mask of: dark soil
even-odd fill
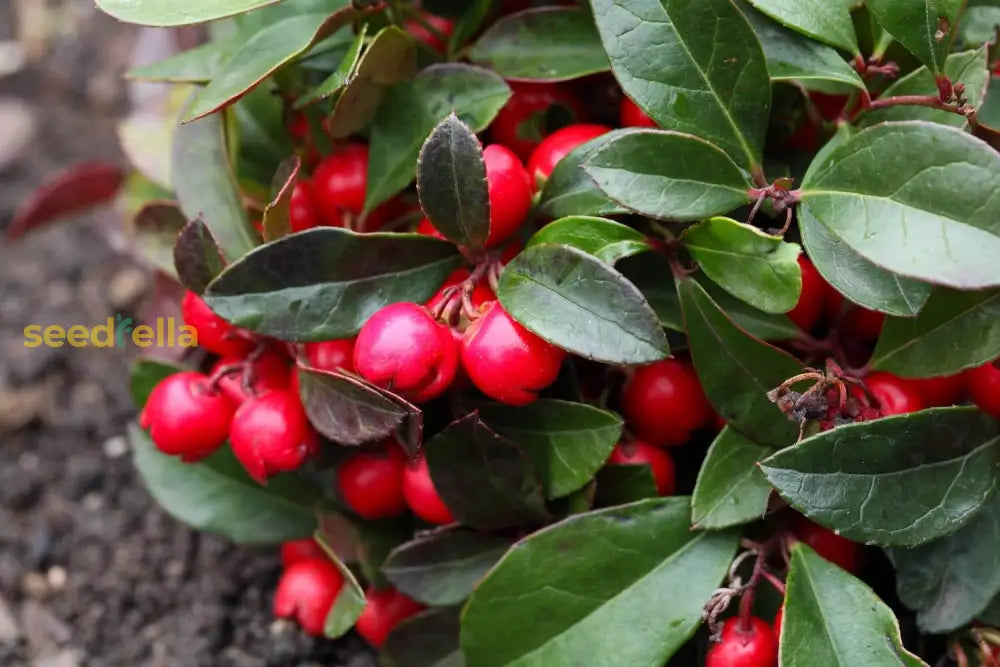
[[[122,432],[134,413],[126,387],[129,351],[88,348],[24,348],[23,328],[30,324],[95,324],[118,312],[132,312],[151,285],[150,276],[110,243],[108,231],[116,224],[113,214],[101,212],[37,232],[16,245],[0,245],[0,665],[44,667],[191,667],[327,665],[369,666],[375,663],[354,636],[339,643],[310,639],[289,623],[273,621],[269,608],[280,565],[275,548],[240,548],[216,537],[192,532],[160,511],[135,476]],[[127,105],[119,78],[133,40],[133,30],[96,14],[90,0],[62,1],[63,35],[53,37],[39,60],[0,80],[0,103],[17,99],[27,104],[36,122],[35,140],[14,161],[0,164],[0,230],[7,225],[17,204],[53,170],[88,157],[120,158],[113,123]],[[11,2],[0,2],[0,40],[14,40]]]

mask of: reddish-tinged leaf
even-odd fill
[[[209,228],[199,219],[187,224],[177,237],[174,249],[174,264],[178,278],[185,287],[197,293],[202,293],[207,285],[221,272],[225,265],[222,254]]]
[[[272,181],[272,200],[265,208],[263,215],[262,229],[265,242],[275,240],[291,233],[290,218],[290,204],[295,183],[297,179],[301,164],[300,158],[296,156],[284,161],[278,168]]]

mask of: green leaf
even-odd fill
[[[465,44],[479,33],[485,21],[490,18],[493,7],[493,0],[471,0],[458,17],[453,31],[448,40],[447,54],[457,54]],[[441,13],[427,9],[433,13]],[[427,8],[426,2],[422,7]]]
[[[718,306],[695,280],[688,278],[678,281],[677,286],[691,347],[692,359],[702,387],[713,406],[729,425],[760,444],[774,448],[786,446],[795,440],[797,429],[767,397],[767,393],[789,378],[801,372],[802,364],[792,356],[749,335],[738,327]]]
[[[531,458],[542,480],[546,496],[552,498],[564,496],[584,486],[609,457],[622,432],[622,421],[617,415],[586,404],[550,399],[540,399],[525,407],[514,407],[501,404],[488,403],[480,406],[480,416],[491,428],[523,449]]]
[[[972,108],[979,109],[985,99],[989,76],[987,47],[949,55],[944,64],[944,74],[956,83],[962,82],[966,87],[965,94]],[[922,106],[908,105],[897,105],[867,112],[861,119],[861,126],[865,127],[887,121],[924,120],[961,128],[968,126],[968,120],[962,115]],[[922,96],[938,94],[934,74],[926,67],[922,67],[896,81],[879,96],[883,98],[914,95]]]
[[[256,246],[256,233],[252,227],[233,174],[225,141],[221,116],[215,115],[179,126],[175,131],[172,155],[172,181],[182,211],[189,220],[201,219],[211,232],[226,259],[232,261],[241,257]]]
[[[270,478],[266,487],[251,479],[227,446],[204,460],[189,464],[159,452],[146,433],[135,424],[128,426],[128,435],[132,446],[134,464],[151,495],[168,514],[196,529],[221,534],[238,543],[270,544],[310,536],[316,527],[314,508],[321,500],[321,494],[294,475],[281,475]]]
[[[454,608],[434,608],[406,619],[393,629],[383,645],[379,656],[380,664],[390,667],[465,667],[465,661],[459,647],[459,633],[460,627],[459,610]]]
[[[337,67],[326,79],[296,101],[295,108],[302,108],[308,105],[327,98],[339,91],[351,80],[358,75],[362,51],[367,35],[368,23],[364,23],[360,27],[353,41]]]
[[[127,78],[149,81],[177,83],[207,83],[221,72],[223,67],[243,44],[243,39],[239,36],[228,39],[212,41],[182,52],[158,62],[132,69],[125,74]]]
[[[417,185],[421,206],[428,219],[448,240],[472,250],[481,250],[490,234],[490,204],[482,146],[471,129],[452,112],[436,126],[421,148],[417,163]]]
[[[689,530],[690,505],[686,497],[645,500],[629,505],[575,515],[518,541],[474,591],[462,615],[461,647],[469,664],[485,667],[569,667],[579,665],[598,667],[662,664],[691,636],[700,623],[702,608],[725,575],[738,542],[736,532],[696,533]],[[616,641],[608,641],[608,631],[616,632]]]
[[[898,623],[889,607],[865,584],[837,566],[827,561],[802,542],[793,547],[780,640],[780,658],[782,667],[813,667],[817,665],[847,667],[864,665],[922,667],[927,665],[903,647]]]
[[[902,602],[908,607],[916,611],[918,626],[928,634],[941,634],[959,629],[974,620],[1000,591],[1000,500],[994,498],[964,527],[951,535],[912,549],[891,549],[888,554],[896,570],[897,591]]]
[[[691,520],[695,528],[713,530],[739,525],[758,519],[765,513],[771,489],[757,465],[762,460],[774,452],[773,448],[762,446],[748,439],[737,431],[727,426],[715,439],[710,447],[699,472],[692,499],[692,513]]]
[[[429,606],[444,606],[460,604],[467,598],[479,581],[510,547],[512,540],[480,533],[461,527],[443,529],[423,534],[393,550],[381,569],[395,587],[408,596]]]
[[[498,296],[505,310],[524,327],[558,347],[587,358],[606,363],[627,364],[649,363],[666,357],[669,353],[666,337],[652,309],[637,288],[619,273],[596,258],[569,246],[539,245],[525,250],[506,265],[500,280]]]
[[[98,8],[121,21],[144,25],[166,27],[202,23],[230,16],[275,3],[282,0],[216,0],[210,3],[203,0],[144,0],[140,3],[133,0],[96,0]]]
[[[1000,26],[1000,6],[976,6],[967,8],[961,18],[958,30],[958,35],[963,45],[967,47],[976,47],[995,42],[997,34],[997,26]]]
[[[844,84],[864,90],[864,82],[850,64],[834,49],[787,29],[756,11],[742,6],[745,15],[753,26],[764,51],[771,80],[776,81],[802,82],[819,81]],[[838,15],[842,10],[831,4],[829,11]],[[851,24],[850,33],[854,38],[854,30]]]
[[[152,266],[170,277],[177,277],[172,254],[177,237],[188,223],[175,202],[154,201],[149,202],[137,213],[133,222],[134,243],[142,258],[149,262]]]
[[[209,283],[223,270],[225,263],[220,250],[208,227],[198,219],[186,224],[177,237],[173,253],[174,264],[177,275],[182,285],[198,294],[202,294]]]
[[[321,227],[295,234],[263,246],[227,267],[208,287],[205,298],[210,307],[223,318],[239,326],[286,341],[320,341],[352,337],[374,312],[388,304],[404,301],[423,302],[430,298],[459,263],[460,257],[452,244],[421,235],[388,233],[359,234],[340,228]]]
[[[263,237],[265,241],[271,241],[288,235],[292,232],[290,221],[290,208],[292,195],[298,176],[301,162],[299,157],[294,156],[284,161],[278,168],[272,180],[272,199],[265,207],[262,218]]]
[[[485,530],[543,522],[547,516],[541,484],[531,460],[524,451],[491,430],[474,413],[455,422],[425,444],[427,461],[434,486],[445,503],[460,523]]]
[[[258,186],[262,189],[270,184],[277,169],[295,150],[291,137],[286,128],[284,103],[277,89],[272,87],[270,81],[252,89],[238,101],[227,109],[226,118],[230,131],[229,136],[234,145],[233,149],[240,182]]]
[[[589,141],[575,148],[558,162],[544,185],[537,209],[539,215],[556,218],[578,215],[609,215],[629,212],[625,208],[607,197],[597,186],[582,165],[610,142],[634,130],[625,130],[614,130]]]
[[[718,147],[695,136],[660,130],[641,130],[627,133],[608,143],[584,163],[584,169],[607,196],[629,209],[654,218],[683,221],[700,219],[727,212],[751,202],[747,189],[751,185],[738,166]]]
[[[980,124],[984,124],[991,129],[991,133],[995,139],[1000,132],[992,128],[1000,127],[1000,91],[1000,76],[993,76],[989,84],[988,93],[984,103],[980,108],[978,116]],[[1000,145],[999,143],[992,145]]]
[[[814,436],[763,461],[762,466],[766,478],[790,504],[810,518],[852,540],[882,546],[915,546],[959,530],[993,495],[998,485],[997,463],[1000,458],[1000,426],[997,421],[970,407],[935,409],[839,427]]]
[[[769,17],[793,30],[811,38],[856,55],[860,54],[857,38],[848,6],[842,2],[826,0],[746,0]]]
[[[506,79],[521,80],[563,81],[608,70],[609,64],[592,17],[581,8],[549,7],[528,10],[501,18],[488,29],[471,48],[468,55],[471,62],[490,67]]]
[[[800,219],[823,225],[832,237],[875,265],[894,274],[961,289],[977,289],[1000,285],[1000,208],[1000,155],[986,144],[954,128],[924,121],[882,124],[864,130],[833,151],[825,165],[815,171],[803,185]]]
[[[797,245],[784,242],[781,237],[770,236],[756,228],[725,217],[716,217],[688,228],[680,239],[707,276],[732,295],[767,313],[784,313],[795,307],[802,289],[801,273],[797,259],[801,249]]]
[[[585,216],[569,216],[548,223],[532,236],[526,247],[531,247],[544,244],[560,244],[574,247],[612,265],[621,259],[650,250],[650,244],[644,235],[630,227],[605,218]]]
[[[718,146],[744,168],[759,167],[770,110],[770,81],[763,52],[751,26],[730,0],[591,0],[596,23],[615,75],[627,95],[632,99],[663,128],[698,136]]]
[[[320,530],[314,534],[314,539],[321,545],[343,576],[343,583],[325,620],[324,631],[324,637],[331,639],[336,639],[344,635],[353,627],[363,611],[366,604],[365,594],[353,573],[341,560],[325,539],[325,535]]]
[[[766,313],[734,297],[723,290],[710,280],[700,279],[699,284],[720,309],[731,319],[736,326],[747,334],[765,341],[782,341],[799,337],[801,333],[797,326],[784,314]]]
[[[140,410],[143,408],[150,394],[157,384],[167,377],[183,370],[180,366],[167,362],[144,358],[140,358],[135,361],[131,367],[129,379],[129,387],[135,407]]]
[[[626,504],[649,498],[658,498],[658,492],[651,468],[647,465],[627,465],[609,464],[600,469],[595,477],[596,489],[594,504],[599,507],[606,507]]]
[[[366,201],[366,211],[370,211],[402,190],[413,180],[419,151],[426,138],[441,119],[452,112],[475,133],[484,130],[510,97],[510,88],[497,74],[478,67],[456,63],[431,66],[420,71],[413,79],[401,82],[388,91],[375,116],[371,134]]]
[[[993,598],[989,604],[977,615],[978,621],[984,625],[992,626],[994,627],[1000,624],[1000,596],[998,596]]]
[[[945,58],[953,41],[956,22],[965,0],[924,0],[920,3],[909,0],[867,0],[866,7],[883,28],[936,74],[941,72]]]
[[[1000,356],[1000,291],[963,292],[941,289],[933,294],[916,318],[887,318],[871,361],[872,368],[885,370],[904,377],[929,377],[951,374],[989,362]]]

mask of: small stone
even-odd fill
[[[118,271],[112,278],[108,287],[108,301],[113,308],[124,309],[134,304],[148,289],[149,281],[147,273],[136,267],[127,267]]]
[[[74,649],[64,649],[56,653],[38,656],[32,662],[32,667],[81,667],[83,655],[81,651]]]
[[[64,567],[58,566],[52,566],[46,573],[49,585],[53,591],[59,591],[65,588],[68,580],[68,574]]]
[[[129,448],[128,442],[124,435],[118,435],[107,439],[103,444],[103,450],[106,457],[113,459],[119,458],[127,453]]]
[[[50,589],[48,579],[42,573],[31,571],[24,574],[21,581],[21,589],[24,594],[30,598],[38,600],[46,598],[50,594]]]

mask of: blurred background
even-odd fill
[[[151,273],[133,262],[125,251],[120,212],[108,207],[33,231],[17,242],[0,242],[0,667],[174,667],[367,666],[375,663],[354,637],[335,643],[310,639],[286,622],[272,620],[270,601],[279,568],[277,549],[237,548],[220,539],[191,532],[158,510],[132,470],[124,426],[135,415],[127,388],[128,366],[136,348],[24,347],[26,325],[95,325],[116,314],[138,314],[154,300],[159,313],[173,308],[169,294],[158,293]],[[8,230],[17,210],[41,184],[66,167],[90,159],[124,165],[116,125],[135,105],[159,94],[155,86],[126,84],[121,74],[133,64],[155,60],[198,35],[139,29],[118,23],[97,11],[92,0],[0,0],[0,234]]]

